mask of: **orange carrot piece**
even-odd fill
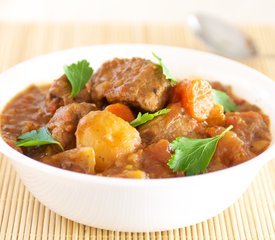
[[[205,80],[197,79],[196,80],[188,81],[184,81],[185,86],[183,88],[182,103],[186,111],[194,118],[199,121],[203,121],[207,119],[214,104],[214,102],[212,94],[212,89],[211,85]]]
[[[171,97],[170,102],[181,102],[183,107],[187,113],[197,120],[202,121],[206,120],[209,116],[210,112],[214,105],[214,102],[212,94],[212,87],[207,81],[199,79],[194,80],[185,80],[179,83],[173,88]]]
[[[216,126],[214,125],[223,126],[224,124],[225,118],[224,109],[222,105],[218,104],[214,104],[213,108],[212,108],[206,121],[211,126]]]
[[[133,113],[130,108],[126,105],[121,103],[117,103],[113,104],[110,104],[104,109],[112,113],[126,121],[129,122],[133,121],[135,118]]]

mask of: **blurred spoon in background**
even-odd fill
[[[205,14],[199,13],[197,14],[192,14],[187,17],[187,24],[190,29],[211,51],[223,56],[240,60],[260,56],[252,39],[241,31],[236,27],[222,20],[212,16]],[[264,55],[264,57],[275,57],[275,55],[269,54],[271,55]]]

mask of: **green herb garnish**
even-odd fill
[[[224,107],[224,111],[227,112],[233,112],[237,110],[237,106],[230,98],[225,92],[213,89],[212,88],[213,98],[215,103],[220,104]]]
[[[179,170],[186,173],[186,175],[196,175],[205,171],[211,160],[215,152],[218,142],[227,132],[233,128],[231,124],[229,127],[224,130],[221,134],[211,138],[199,139],[192,139],[184,137],[180,137],[176,139],[170,144],[171,148],[175,151],[168,162],[168,166],[175,172]]]
[[[161,58],[158,56],[153,52],[152,51],[152,55],[157,59],[159,63],[158,64],[162,69],[163,73],[168,80],[171,80],[169,81],[173,84],[176,84],[177,82],[176,80],[169,70],[164,64]]]
[[[163,115],[169,112],[171,110],[166,108],[165,108],[163,109],[162,109],[154,113],[145,113],[143,114],[139,112],[137,117],[130,123],[133,127],[136,127],[145,123],[153,119],[158,116]]]
[[[19,136],[18,139],[19,141],[16,142],[16,146],[21,146],[28,147],[41,145],[54,144],[58,144],[63,150],[63,148],[60,142],[56,141],[51,135],[47,128],[48,127],[43,127],[37,130],[33,130],[29,132],[27,132]]]
[[[77,95],[82,89],[88,81],[92,75],[93,73],[93,69],[89,66],[89,62],[86,60],[81,60],[83,61],[79,61],[68,66],[66,64],[64,67],[64,71],[70,83],[72,88],[71,92],[71,96],[73,97]]]

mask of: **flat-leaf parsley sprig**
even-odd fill
[[[173,172],[179,171],[186,172],[186,175],[196,175],[204,172],[209,164],[214,154],[219,140],[229,131],[234,127],[231,125],[225,129],[222,133],[216,136],[211,138],[199,139],[193,139],[184,137],[180,137],[174,140],[170,145],[175,152],[168,161],[168,165]]]
[[[140,111],[135,119],[130,123],[133,127],[136,127],[145,123],[155,118],[155,117],[160,116],[166,114],[171,110],[169,109],[166,108],[162,109],[154,113],[146,113],[142,114]]]
[[[60,142],[56,141],[51,135],[51,134],[47,128],[48,127],[42,127],[37,130],[33,130],[29,132],[27,132],[19,136],[18,139],[19,141],[16,142],[16,146],[20,146],[27,147],[44,145],[51,144],[55,144],[59,145],[63,150],[63,148]]]
[[[162,58],[161,58],[158,56],[153,52],[152,51],[152,55],[158,60],[158,64],[162,69],[163,73],[165,76],[172,84],[176,84],[177,82],[175,78],[171,73],[168,68],[167,68],[163,62]]]
[[[227,112],[233,112],[237,110],[237,106],[230,98],[225,92],[214,89],[212,89],[213,98],[215,103],[220,104],[224,107],[224,111]]]
[[[73,97],[77,95],[80,92],[91,77],[93,73],[93,68],[89,66],[89,62],[86,60],[81,60],[83,61],[79,61],[68,66],[69,65],[65,65],[64,68],[65,75],[66,75],[70,83],[72,88],[71,92],[71,96]]]

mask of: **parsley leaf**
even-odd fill
[[[33,130],[29,132],[27,132],[23,134],[18,137],[19,141],[16,142],[16,146],[22,146],[26,147],[42,145],[53,144],[58,144],[63,150],[63,148],[60,142],[56,141],[51,135],[47,128],[48,127],[43,127],[37,130]]]
[[[154,113],[147,113],[141,114],[143,113],[139,112],[137,117],[130,123],[133,127],[136,127],[145,123],[153,119],[158,116],[163,115],[169,112],[171,110],[169,109],[166,108],[162,109]]]
[[[169,70],[164,64],[161,58],[158,56],[153,52],[152,51],[152,55],[157,59],[159,63],[158,64],[162,69],[163,73],[168,80],[171,80],[169,81],[173,84],[176,84],[177,82],[176,80]]]
[[[175,172],[179,170],[186,173],[186,175],[196,175],[205,171],[211,160],[215,152],[218,142],[227,132],[233,128],[231,124],[229,127],[224,130],[221,134],[211,138],[199,139],[192,139],[184,137],[180,137],[174,140],[170,145],[175,152],[171,157],[168,162],[168,166]]]
[[[93,69],[89,66],[89,62],[86,60],[81,60],[83,61],[79,61],[68,66],[66,64],[64,67],[64,71],[70,83],[72,88],[71,92],[71,96],[73,97],[77,95],[88,81],[92,75],[93,73]]]
[[[212,88],[213,98],[215,103],[220,104],[224,107],[224,111],[227,112],[233,112],[237,110],[237,106],[230,98],[225,92],[213,89]]]

